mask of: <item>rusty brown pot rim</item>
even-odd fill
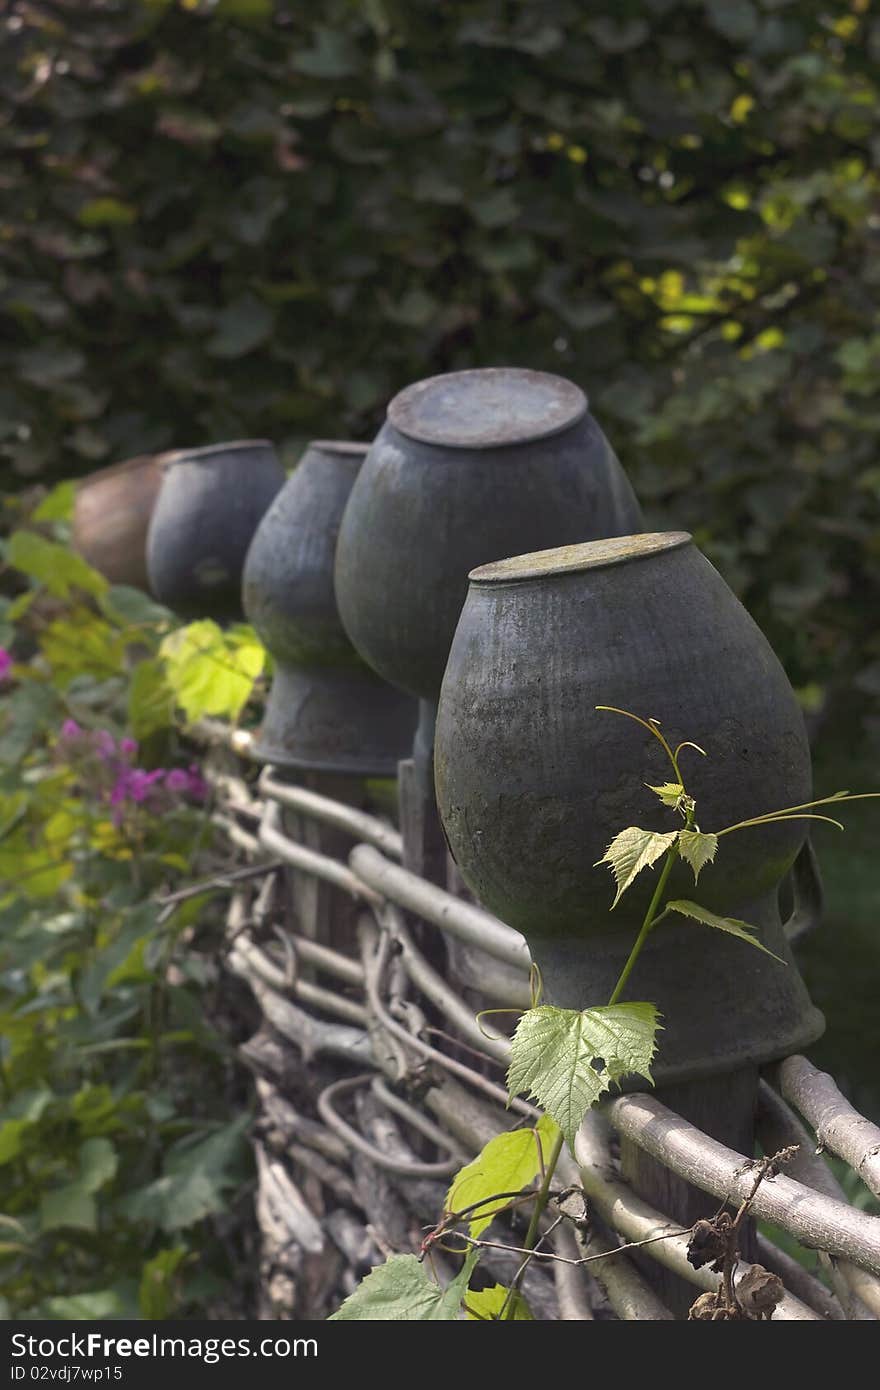
[[[340,440],[318,439],[310,441],[304,453],[313,448],[321,452],[344,456],[354,456],[358,455],[365,456],[372,445],[368,443]]]
[[[474,450],[498,449],[539,441],[563,432],[587,415],[588,398],[575,383],[551,373],[520,367],[472,368],[426,378],[403,389],[392,399],[387,412],[388,421],[400,434],[420,443],[451,449]]]
[[[275,447],[272,441],[264,439],[249,439],[232,441],[191,448],[166,451],[156,456],[158,465],[163,471],[182,462],[210,462],[212,457],[248,449],[256,449],[274,451]]]
[[[478,586],[515,583],[552,576],[610,567],[618,564],[635,561],[692,544],[692,536],[686,532],[659,532],[612,538],[569,545],[509,558],[479,566],[468,573],[470,582]]]
[[[78,479],[74,479],[74,487],[79,491],[100,483],[113,477],[156,464],[158,456],[154,454],[144,454],[104,467]]]

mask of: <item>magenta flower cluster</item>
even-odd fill
[[[139,806],[156,815],[168,809],[179,799],[204,800],[209,790],[196,764],[181,768],[147,770],[136,765],[138,742],[128,736],[117,740],[108,730],[86,731],[74,719],[67,719],[61,727],[59,745],[63,758],[79,770],[84,781],[94,789],[100,800],[112,807],[114,825],[122,825],[128,813]]]
[[[13,663],[13,659],[9,651],[0,646],[0,683],[7,678]]]

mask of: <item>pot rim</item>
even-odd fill
[[[181,462],[210,462],[212,456],[253,449],[267,450],[275,454],[275,446],[272,441],[265,439],[250,439],[217,443],[205,446],[165,451],[155,456],[159,467],[165,470]]]
[[[324,439],[316,439],[309,442],[300,458],[304,458],[306,453],[313,449],[321,452],[347,456],[360,455],[365,456],[372,444],[355,441]]]
[[[417,442],[449,449],[482,450],[505,448],[539,441],[561,433],[575,425],[588,413],[588,400],[581,388],[566,378],[548,372],[509,366],[471,369],[432,376],[407,386],[393,398],[387,409],[387,421],[402,435]],[[498,400],[493,411],[488,402],[472,411],[461,401],[445,401],[442,388],[464,387],[464,393],[472,397],[482,384],[487,393],[505,377],[521,394],[530,387],[533,398],[540,393],[531,416],[517,414],[515,393],[509,402]],[[424,411],[425,399],[433,395],[436,400]]]
[[[144,468],[150,465],[157,466],[160,455],[153,453],[147,453],[124,460],[94,471],[82,477],[74,480],[74,485],[77,491],[81,491],[118,475]]]
[[[691,533],[675,531],[646,533],[573,544],[508,558],[482,565],[470,571],[468,578],[474,586],[509,584],[610,567],[647,558],[693,544]]]

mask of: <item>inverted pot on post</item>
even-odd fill
[[[708,756],[684,749],[682,763],[700,829],[713,832],[747,818],[810,800],[810,758],[801,712],[781,667],[763,635],[718,574],[683,532],[593,542],[510,559],[475,570],[450,654],[438,711],[435,771],[439,810],[460,871],[480,901],[524,934],[543,977],[548,1002],[576,1009],[607,1003],[643,919],[658,871],[645,870],[612,912],[613,881],[606,865],[597,866],[612,839],[627,826],[670,832],[682,824],[645,785],[670,781],[671,769],[658,742],[632,720],[595,708],[607,704],[659,722],[671,746],[692,739]],[[690,868],[678,863],[670,879],[668,898],[684,898],[757,927],[761,941],[787,964],[703,925],[674,916],[650,937],[630,979],[625,998],[652,1000],[664,1015],[654,1079],[663,1084],[714,1076],[784,1056],[811,1044],[824,1028],[794,964],[779,916],[778,888],[805,840],[807,821],[796,820],[739,831],[721,839],[715,863],[704,866],[696,887]]]
[[[386,421],[364,461],[343,516],[336,556],[336,595],[343,624],[358,652],[384,679],[420,698],[420,718],[413,763],[401,770],[401,796],[411,807],[406,855],[409,866],[441,882],[445,877],[445,848],[433,808],[432,757],[436,703],[456,623],[467,592],[467,574],[476,565],[524,550],[639,530],[642,516],[630,485],[578,386],[555,375],[516,368],[491,368],[433,377],[404,389],[390,404]]]
[[[258,524],[284,482],[285,475],[272,444],[265,440],[232,442],[164,453],[157,460],[162,473],[162,485],[149,527],[147,542],[147,563],[151,589],[157,598],[185,619],[212,618],[223,623],[241,619],[241,582],[244,560]]]
[[[244,611],[275,660],[275,671],[264,720],[252,752],[257,759],[287,769],[359,776],[396,776],[397,764],[411,746],[416,717],[416,701],[381,680],[356,653],[338,617],[333,586],[333,565],[340,519],[368,446],[342,441],[313,442],[259,524],[244,565],[242,596]]]

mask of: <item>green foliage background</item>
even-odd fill
[[[866,693],[880,694],[880,642],[872,620],[880,566],[877,284],[880,19],[865,0],[550,0],[537,5],[423,0],[146,0],[33,0],[8,7],[0,52],[0,87],[7,96],[0,131],[3,456],[20,477],[72,475],[144,450],[245,435],[272,435],[289,453],[314,434],[370,436],[390,395],[413,378],[454,368],[511,362],[559,371],[583,384],[656,523],[690,528],[773,640],[808,703],[853,680]]]

